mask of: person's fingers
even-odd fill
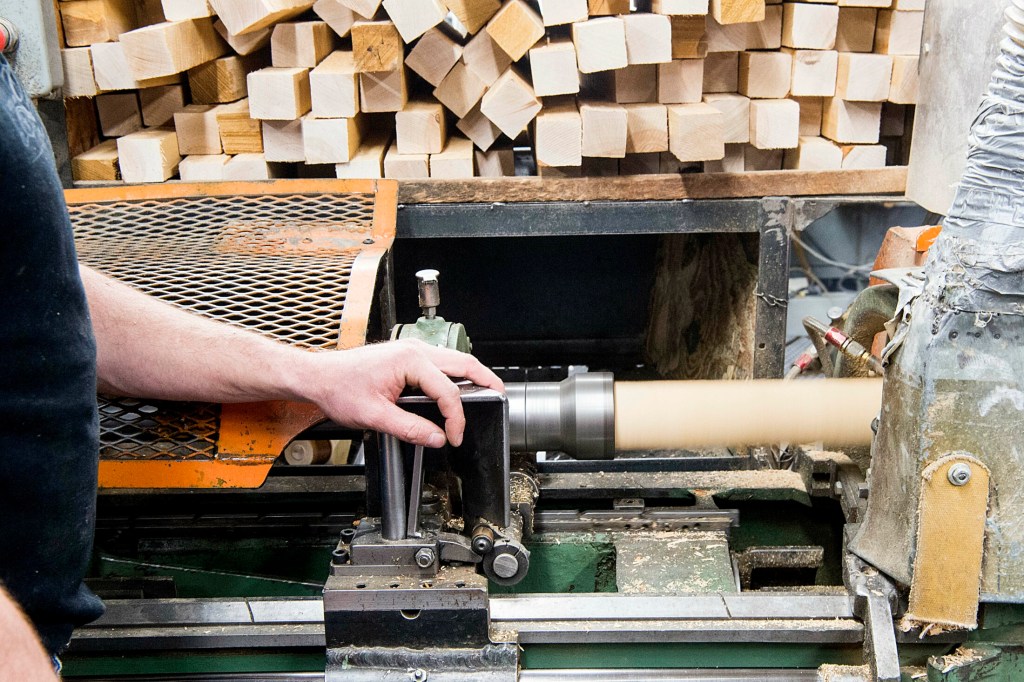
[[[473,356],[459,351],[431,346],[427,346],[424,350],[432,362],[443,372],[449,376],[469,379],[475,384],[503,392],[504,386],[500,378],[492,371],[481,363]]]
[[[418,386],[425,394],[436,401],[443,417],[445,418],[445,429],[450,443],[454,446],[461,445],[465,427],[465,418],[459,388],[438,367],[427,359],[423,359],[422,364],[412,366],[407,376],[407,383]]]
[[[380,411],[377,423],[370,426],[375,429],[395,436],[404,442],[436,449],[443,447],[446,441],[445,434],[439,427],[428,420],[406,411],[394,404],[386,401]]]

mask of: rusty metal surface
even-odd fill
[[[278,181],[267,183],[237,183],[109,188],[66,192],[80,260],[93,268],[177,307],[305,349],[332,350],[361,344],[365,339],[379,261],[393,242],[396,189],[389,183],[331,181]],[[265,403],[227,406],[101,397],[101,486],[131,484],[142,471],[145,485],[175,487],[233,485],[215,461],[268,467],[295,433],[319,418],[314,408]],[[144,462],[186,463],[186,467],[133,467],[130,474],[118,465]],[[243,485],[263,480],[249,468]]]

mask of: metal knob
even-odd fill
[[[418,271],[415,275],[417,279],[419,304],[424,317],[428,319],[433,319],[436,313],[436,309],[440,304],[440,298],[438,278],[439,272],[433,269],[426,269]]]
[[[14,52],[18,43],[18,33],[14,25],[8,19],[0,18],[0,53],[9,54]]]

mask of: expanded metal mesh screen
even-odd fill
[[[342,315],[355,258],[373,229],[374,194],[256,194],[100,202],[69,205],[80,261],[157,298],[194,313],[251,330],[296,346],[325,350],[337,348]],[[100,397],[101,457],[107,459],[207,459],[215,457],[220,406]]]

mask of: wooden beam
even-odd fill
[[[193,104],[212,104],[234,102],[247,96],[247,74],[263,65],[262,60],[231,55],[219,58],[188,70],[188,78]]]
[[[725,118],[721,111],[707,104],[695,103],[668,106],[668,119],[670,150],[677,160],[684,162],[691,162],[721,159],[725,156]]]
[[[470,34],[476,34],[494,15],[501,7],[501,0],[444,0],[447,7],[465,27]]]
[[[379,134],[371,138],[364,138],[363,142],[349,162],[334,165],[337,178],[384,178],[384,158],[389,145],[386,137]]]
[[[161,0],[162,13],[165,21],[178,21],[197,18],[211,17],[214,13],[207,0]]]
[[[838,26],[839,10],[837,6],[833,5],[789,2],[783,5],[783,27],[782,44],[790,48],[831,50],[835,48],[836,35]]]
[[[765,19],[760,22],[745,24],[747,28],[746,49],[751,50],[775,50],[781,47],[783,15],[783,7],[780,3],[776,5],[767,5],[765,9]]]
[[[515,159],[513,149],[505,147],[488,151],[476,150],[475,157],[478,177],[507,177],[515,175]]]
[[[790,90],[792,69],[792,59],[789,53],[782,52],[741,52],[739,58],[738,92],[750,98],[775,99],[786,97]]]
[[[893,63],[891,85],[888,97],[889,102],[900,104],[916,104],[918,100],[919,82],[918,78],[919,60],[918,56],[894,56]]]
[[[750,144],[758,149],[768,150],[794,148],[799,144],[800,107],[796,101],[787,99],[752,100],[750,104]]]
[[[350,51],[335,51],[310,72],[311,111],[317,118],[352,118],[360,111],[359,102],[359,79],[355,70],[354,57]]]
[[[367,113],[398,112],[405,106],[408,99],[406,72],[404,65],[393,71],[388,72],[370,73],[359,73],[360,102],[360,111]]]
[[[626,154],[660,152],[669,151],[668,111],[666,106],[658,103],[637,103],[623,105],[626,110],[627,118],[627,133]]]
[[[658,65],[652,64],[637,64],[616,70],[611,73],[613,87],[611,92],[613,101],[621,104],[651,102],[659,101],[659,72]]]
[[[121,35],[120,40],[133,75],[138,79],[148,79],[177,74],[223,55],[229,48],[216,32],[210,19],[196,19],[177,22],[168,22],[140,28]]]
[[[520,59],[544,36],[544,23],[540,16],[522,0],[508,0],[487,24],[486,30],[491,37],[514,62]]]
[[[708,51],[708,46],[705,40],[706,30],[706,16],[670,16],[671,23],[672,59],[685,59],[704,58]]]
[[[317,119],[310,114],[303,117],[301,126],[305,164],[333,164],[349,162],[361,144],[363,129],[363,120],[361,116],[346,118]]]
[[[438,87],[433,90],[433,96],[460,118],[465,117],[481,99],[487,90],[487,85],[469,69],[466,63],[459,61],[451,70]]]
[[[384,157],[384,169],[385,177],[402,179],[417,178],[429,178],[429,155],[425,154],[403,155],[398,153],[396,145],[392,144]]]
[[[362,17],[368,20],[372,20],[378,12],[381,4],[381,0],[342,0],[340,1]]]
[[[190,155],[182,159],[178,167],[179,178],[184,182],[194,182],[221,181],[225,180],[225,168],[231,157],[224,154],[212,154],[208,155]]]
[[[359,17],[355,12],[338,0],[317,0],[311,10],[323,21],[340,37],[345,37],[349,36],[351,28]]]
[[[536,159],[539,164],[561,167],[582,165],[582,121],[580,113],[574,101],[547,106],[536,117],[534,133],[534,143]]]
[[[626,154],[628,130],[628,118],[625,108],[619,104],[594,101],[583,101],[579,104],[582,126],[582,154],[586,157],[623,158]]]
[[[158,127],[170,124],[173,120],[173,114],[185,108],[185,96],[183,87],[179,84],[146,88],[138,91],[143,125],[147,127]]]
[[[846,145],[841,148],[843,169],[873,169],[884,168],[886,164],[887,149],[881,145]]]
[[[121,180],[118,162],[117,140],[107,140],[84,152],[73,157],[71,161],[72,177],[76,182],[95,181],[117,181]]]
[[[278,121],[267,120],[262,122],[264,157],[266,161],[292,163],[305,161],[305,153],[303,141],[301,120]]]
[[[703,96],[703,102],[721,112],[723,116],[723,136],[725,145],[749,143],[750,98],[734,93],[710,93]]]
[[[703,91],[703,59],[675,59],[667,63],[661,63],[657,67],[657,100],[665,104],[684,104],[700,101]]]
[[[704,161],[703,166],[705,173],[743,173],[745,165],[744,144],[725,144],[725,156],[721,159]]]
[[[842,52],[873,52],[877,9],[865,7],[840,7],[839,12],[835,50]]]
[[[471,183],[443,181],[400,182],[398,201],[405,204],[577,201],[629,201],[734,198],[758,198],[766,196],[793,196],[903,194],[905,190],[907,169],[903,167],[888,167],[869,171],[781,171],[758,173],[675,174],[646,177],[641,184],[632,179],[604,178],[565,181],[531,178],[480,179]]]
[[[232,157],[225,166],[224,171],[225,180],[242,180],[247,181],[271,179],[278,176],[274,168],[261,153],[241,153]]]
[[[354,55],[356,71],[360,73],[394,72],[402,65],[404,54],[404,45],[395,25],[389,21],[368,22],[358,21],[351,27],[352,50]]]
[[[62,91],[64,97],[76,97],[80,96],[93,97],[98,93],[98,87],[95,78],[90,47],[75,47],[61,50],[61,56],[64,79],[64,83]]]
[[[448,142],[443,151],[429,155],[429,170],[431,178],[470,179],[474,177],[475,171],[474,145],[469,139],[458,137],[453,137]]]
[[[627,14],[631,11],[630,4],[630,0],[588,0],[588,8],[590,17],[603,16],[610,16]]]
[[[231,35],[247,34],[299,15],[311,8],[315,0],[209,0],[212,7]]]
[[[531,85],[510,68],[495,83],[481,99],[481,112],[510,138],[514,139],[534,118],[542,108],[541,101],[536,97]]]
[[[189,104],[181,111],[174,114],[174,125],[177,136],[179,153],[183,155],[203,155],[220,154],[223,150],[221,145],[219,128],[217,121],[217,107],[203,104]]]
[[[572,29],[573,40],[576,50],[579,69],[582,73],[592,73],[624,68],[629,62],[626,48],[625,25],[622,19],[614,17],[603,17],[573,24]]]
[[[588,20],[588,5],[587,0],[538,0],[541,16],[545,26],[552,26],[568,24]]]
[[[784,168],[788,169],[811,170],[836,170],[842,167],[843,154],[840,148],[830,141],[820,137],[812,136],[801,136],[797,148],[785,150],[784,161]]]
[[[731,24],[757,22],[763,21],[765,17],[765,0],[710,0],[710,10],[715,20],[721,24]]]
[[[744,171],[749,172],[754,171],[758,172],[771,171],[777,171],[783,169],[785,149],[759,149],[751,145],[744,145]]]
[[[626,46],[628,64],[658,64],[672,61],[672,22],[669,17],[661,14],[631,13],[622,17]]]
[[[489,88],[497,79],[511,64],[512,60],[493,39],[487,31],[482,31],[472,38],[463,49],[461,57],[463,62],[470,71]]]
[[[446,32],[438,28],[432,28],[423,34],[406,56],[405,65],[434,87],[438,86],[456,63],[463,55],[463,47],[449,37]]]
[[[245,34],[237,35],[232,35],[222,21],[218,19],[214,23],[214,28],[221,37],[237,55],[245,56],[253,53],[263,48],[269,43],[272,32],[271,28],[262,28]]]
[[[468,114],[457,122],[457,128],[472,141],[480,150],[487,151],[501,135],[500,129],[496,126],[480,112],[479,103],[470,110]]]
[[[138,100],[135,91],[126,93],[111,93],[98,95],[95,100],[101,133],[105,138],[118,137],[138,131],[142,128],[142,122]]]
[[[98,88],[102,91],[134,89],[179,83],[180,78],[177,74],[158,78],[139,80],[134,77],[121,41],[112,43],[101,43],[91,46],[90,50],[93,63],[94,74]]]
[[[792,60],[792,73],[790,91],[790,95],[794,97],[823,97],[835,95],[839,57],[839,53],[831,50],[801,50],[789,48],[783,48],[783,52],[789,54]]]
[[[334,34],[325,21],[305,21],[303,22],[288,22],[277,24],[273,29],[271,40],[271,51],[272,65],[276,67],[299,67],[312,68],[318,65],[334,48]]]
[[[421,101],[408,102],[404,108],[395,114],[395,135],[398,152],[402,154],[437,154],[443,151],[447,143],[447,129],[444,108],[440,103]]]
[[[838,68],[834,95],[841,99],[855,101],[885,101],[889,96],[893,66],[893,58],[889,55],[858,53],[838,53]]]
[[[171,129],[153,128],[139,131],[118,138],[117,143],[119,165],[122,177],[128,183],[163,182],[175,175],[181,158],[178,150],[175,132]]]
[[[448,10],[440,0],[383,0],[383,5],[389,16],[395,25],[405,43],[412,43],[430,29],[442,23],[447,15]]]
[[[867,102],[852,102],[834,98],[825,98],[822,119],[822,135],[836,142],[846,144],[876,144],[879,139],[881,120],[881,103]]]
[[[879,10],[877,19],[874,50],[879,53],[894,55],[917,56],[919,52],[923,28],[924,13],[903,11]]]
[[[253,118],[272,120],[296,120],[309,111],[311,107],[309,76],[309,70],[305,68],[288,68],[268,67],[263,69],[249,73],[247,79],[250,113]]]
[[[111,41],[116,41],[121,34],[131,30],[135,26],[136,16],[132,0],[76,0],[72,2],[60,2],[59,7],[65,41],[68,47],[81,47]]]
[[[247,153],[263,154],[264,149],[261,122],[250,117],[247,98],[238,102],[220,107],[217,114],[217,121],[222,147],[225,153],[233,155]]]
[[[707,15],[709,11],[709,0],[652,0],[651,5],[651,11],[659,14],[672,15]]]
[[[733,93],[738,91],[739,83],[738,77],[739,69],[739,53],[733,52],[724,52],[720,53],[709,53],[704,60],[703,89],[705,93]]]

